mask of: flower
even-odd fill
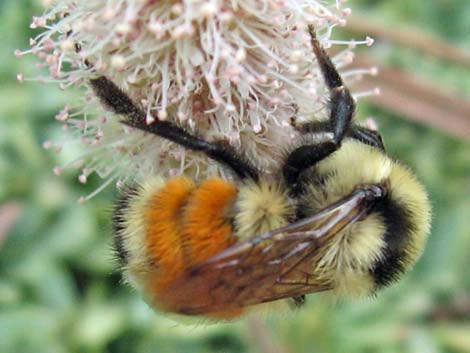
[[[234,146],[243,149],[248,156],[269,173],[282,157],[283,147],[297,135],[291,125],[291,118],[305,120],[325,116],[327,93],[313,57],[306,28],[307,24],[314,24],[325,47],[338,43],[329,39],[333,28],[344,23],[350,9],[341,9],[342,1],[337,1],[328,6],[317,0],[178,0],[170,1],[148,0],[94,0],[80,1],[62,0],[54,2],[42,16],[33,18],[31,27],[45,30],[31,41],[31,50],[17,52],[18,57],[31,52],[41,60],[40,67],[49,70],[48,78],[39,80],[59,83],[60,87],[81,86],[85,89],[84,99],[74,108],[68,105],[55,117],[70,133],[64,145],[79,142],[85,146],[85,152],[75,160],[54,170],[57,175],[66,167],[73,166],[80,170],[79,181],[85,183],[90,174],[96,173],[106,179],[101,188],[81,200],[89,199],[113,181],[139,180],[152,174],[169,176],[184,173],[198,178],[225,172],[204,156],[157,137],[119,124],[119,119],[103,108],[86,83],[98,73],[111,79],[146,110],[148,124],[169,119],[208,139],[226,139]],[[360,43],[370,44],[370,39],[347,42],[349,46],[332,59],[340,69],[352,60],[351,48]],[[45,141],[44,147],[62,149],[62,144]],[[18,80],[31,80],[19,74]]]

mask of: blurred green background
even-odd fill
[[[36,73],[34,57],[14,58],[14,49],[28,47],[28,38],[35,35],[28,25],[32,16],[42,12],[38,2],[27,0],[1,0],[0,5],[0,346],[0,353],[125,352],[218,352],[222,353],[251,352],[255,353],[404,352],[470,352],[470,233],[468,224],[470,215],[470,143],[466,141],[409,120],[361,100],[360,116],[376,116],[390,153],[413,167],[430,192],[434,210],[432,233],[425,254],[412,273],[397,285],[383,292],[374,300],[333,305],[323,296],[310,296],[305,310],[260,320],[244,320],[229,324],[188,326],[177,324],[160,314],[150,311],[134,292],[121,284],[112,256],[110,237],[110,210],[115,191],[110,188],[85,205],[79,206],[75,200],[95,189],[101,180],[93,180],[85,186],[77,182],[76,175],[54,176],[51,169],[65,157],[41,148],[43,141],[62,132],[53,117],[64,104],[73,97],[73,92],[62,93],[55,85],[18,84],[15,77],[17,72]],[[410,25],[469,50],[470,2],[465,0],[408,1],[357,0],[348,3],[354,12],[386,24],[390,28]],[[458,93],[465,99],[470,98],[470,75],[467,68],[408,49],[378,47],[365,50],[387,64],[393,65]]]

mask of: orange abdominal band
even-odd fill
[[[228,219],[227,214],[237,195],[237,189],[233,184],[218,178],[207,179],[201,185],[197,186],[189,179],[184,177],[171,179],[152,197],[145,214],[147,251],[151,261],[155,264],[156,271],[151,276],[148,286],[158,307],[174,309],[171,303],[159,302],[159,297],[171,298],[171,293],[165,292],[172,282],[178,280],[185,271],[191,267],[201,263],[232,245],[237,240],[233,233],[233,227]],[[211,316],[219,318],[226,318],[241,315],[241,310],[212,314]]]

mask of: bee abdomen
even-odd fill
[[[159,179],[140,186],[129,193],[126,193],[118,204],[114,215],[116,235],[115,241],[119,257],[123,260],[124,271],[129,281],[146,292],[146,297],[150,297],[158,301],[158,295],[189,268],[200,263],[230,246],[238,240],[234,235],[232,225],[227,215],[233,204],[237,195],[237,189],[233,184],[218,178],[207,179],[199,185],[184,177],[178,177],[166,181]]]
[[[192,193],[184,209],[184,216],[182,220],[182,228],[184,245],[189,251],[187,261],[187,266],[193,266],[200,263],[232,245],[237,241],[230,218],[228,214],[231,210],[237,196],[237,188],[232,184],[224,180],[217,178],[213,178],[205,181]]]

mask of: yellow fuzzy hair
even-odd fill
[[[430,207],[425,190],[412,173],[405,167],[399,163],[392,160],[377,149],[354,140],[344,141],[342,148],[316,165],[316,172],[320,175],[328,176],[325,185],[320,187],[314,184],[310,186],[307,200],[310,210],[314,212],[328,206],[349,194],[360,185],[369,184],[385,184],[392,199],[399,205],[409,210],[412,229],[410,247],[407,251],[408,256],[406,265],[411,268],[423,250],[429,230],[430,216]],[[385,245],[384,237],[386,229],[382,216],[375,214],[371,214],[364,219],[355,223],[336,236],[326,249],[320,261],[319,267],[324,270],[323,277],[336,279],[335,292],[340,296],[364,296],[370,294],[374,286],[373,278],[369,273],[372,264],[381,259]]]
[[[145,221],[143,214],[150,200],[165,184],[165,180],[160,177],[154,177],[142,183],[138,187],[137,194],[131,198],[124,215],[123,228],[120,235],[123,241],[123,246],[128,256],[127,264],[124,269],[124,278],[133,286],[142,291],[144,283],[144,277],[148,270],[148,257],[146,239],[146,234]]]
[[[237,200],[235,206],[236,210],[235,219],[235,227],[238,238],[241,240],[257,236],[263,233],[280,227],[288,224],[289,220],[293,215],[295,211],[294,205],[290,201],[286,190],[279,185],[262,179],[259,183],[249,182],[244,185],[240,186]]]
[[[413,220],[411,241],[407,250],[411,256],[407,256],[406,269],[411,268],[416,262],[419,257],[422,253],[426,244],[431,225],[431,205],[426,192],[422,184],[420,184],[410,170],[402,165],[396,164],[392,171],[390,179],[392,181],[390,187],[390,192],[397,203],[407,206],[408,211],[413,214],[412,221]]]

